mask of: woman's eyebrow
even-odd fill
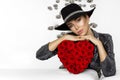
[[[69,22],[65,24],[70,25],[72,24]]]

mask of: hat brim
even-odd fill
[[[54,29],[56,30],[70,30],[66,24],[66,22],[68,22],[79,17],[80,15],[85,14],[87,14],[90,18],[95,8],[93,8],[93,9],[89,11],[85,11],[81,12],[75,14],[70,17],[68,18],[70,19],[66,19],[68,20]]]

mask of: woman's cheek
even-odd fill
[[[76,31],[74,27],[73,27],[69,29],[71,30],[71,31],[75,33],[76,33]]]
[[[83,20],[79,22],[80,27],[81,26],[84,26],[85,24],[85,22]]]

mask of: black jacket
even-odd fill
[[[96,45],[95,47],[94,54],[94,58],[93,58],[91,63],[90,63],[88,67],[89,69],[93,69],[97,71],[97,72],[101,70],[102,70],[103,75],[106,77],[110,76],[115,75],[116,71],[115,56],[113,49],[113,43],[112,36],[109,34],[107,34],[99,33],[91,29],[92,30],[95,37],[99,39],[102,43],[107,53],[107,56],[103,62],[100,62],[98,51]],[[50,43],[48,43],[44,45],[36,52],[36,58],[42,60],[46,60],[56,55],[57,53],[57,49],[53,50],[55,51],[50,51],[48,48],[48,44]],[[72,32],[71,34],[73,34]]]

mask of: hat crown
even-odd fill
[[[74,3],[73,3],[69,5],[68,5],[63,8],[62,7],[61,14],[64,21],[65,22],[61,25],[55,28],[57,30],[70,30],[66,24],[68,22],[72,20],[76,19],[82,15],[85,14],[83,15],[88,15],[89,18],[92,14],[95,8],[95,7],[91,10],[87,11],[83,11],[81,7],[78,5]]]
[[[61,10],[61,14],[64,21],[66,17],[70,14],[76,11],[81,10],[82,12],[82,8],[78,5],[73,3],[65,7]]]

